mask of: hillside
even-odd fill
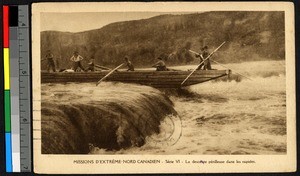
[[[107,66],[116,66],[123,62],[124,55],[128,55],[136,66],[144,67],[153,64],[157,56],[161,56],[168,58],[167,65],[181,65],[189,63],[199,63],[195,57],[186,50],[190,49],[198,51],[204,45],[208,45],[210,52],[224,41],[228,42],[213,56],[216,60],[224,63],[233,62],[238,62],[254,60],[279,60],[285,58],[284,12],[206,12],[201,13],[178,15],[162,15],[147,19],[113,23],[99,29],[77,33],[50,31],[41,32],[41,58],[44,57],[47,49],[51,49],[59,63],[59,68],[70,68],[71,66],[69,59],[75,49],[85,58],[84,65],[93,57],[96,63]],[[46,69],[46,63],[42,62],[42,69]]]

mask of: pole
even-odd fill
[[[208,59],[220,48],[225,44],[225,40],[222,44],[211,53],[196,67],[185,79],[181,84],[182,85],[186,82],[191,75],[196,71],[198,67],[202,64]],[[190,51],[194,53],[196,53],[196,52],[189,50]],[[197,54],[201,55],[198,53],[197,53]]]
[[[124,65],[124,63],[122,63],[122,64],[118,66],[112,70],[106,75],[97,82],[96,86],[98,86],[100,82],[107,78],[109,76],[115,71],[120,68],[120,67]]]

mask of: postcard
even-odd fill
[[[295,42],[294,21],[294,5],[290,2],[94,2],[70,3],[32,3],[32,55],[34,172],[39,173],[71,174],[78,173],[96,174],[101,173],[211,173],[292,172],[296,170]]]

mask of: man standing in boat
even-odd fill
[[[212,68],[211,69],[211,64],[209,58],[207,60],[206,57],[207,59],[208,55],[209,57],[208,46],[204,46],[202,49],[202,54],[201,54],[203,59],[205,59],[206,59],[206,60],[204,61],[204,65],[203,69],[206,70],[211,70]]]
[[[200,59],[200,62],[198,63],[201,63],[197,68],[196,70],[201,70],[204,65],[203,61],[204,59],[202,55],[202,54],[195,54],[195,57]],[[204,48],[202,48],[200,53],[202,53],[203,49]]]
[[[81,60],[83,60],[83,57],[79,55],[77,51],[76,52],[75,50],[74,55],[69,59],[74,62],[73,71],[74,69],[75,73],[78,67],[82,69],[84,71],[85,70],[81,64]]]
[[[166,67],[165,63],[161,57],[156,58],[159,60],[156,64],[155,64],[151,66],[156,68],[156,71],[168,71],[167,67]]]
[[[56,72],[54,60],[54,56],[51,52],[50,50],[47,50],[46,58],[47,62],[47,71],[50,72],[50,68],[52,68],[52,71],[55,72]]]
[[[203,70],[210,70],[212,69],[211,66],[209,58],[207,60],[206,58],[209,56],[208,47],[209,46],[205,46],[201,49],[200,56],[199,54],[195,54],[197,55],[195,56],[200,58],[200,63],[203,63],[201,64],[199,65],[197,69],[198,70],[202,69],[203,66]],[[206,59],[204,62],[202,61],[205,59]]]
[[[134,67],[130,60],[129,61],[129,57],[128,56],[124,56],[126,57],[124,58],[127,66],[128,67],[127,71],[134,71]]]

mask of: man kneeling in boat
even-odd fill
[[[156,69],[156,71],[168,71],[167,67],[166,67],[165,63],[161,57],[156,58],[159,60],[157,63],[152,66],[153,67],[157,68]]]
[[[130,60],[129,61],[129,57],[128,56],[124,56],[126,57],[124,58],[127,66],[128,67],[127,71],[134,71],[134,67]]]
[[[88,68],[84,71],[89,71],[94,72],[95,70],[94,66],[95,67],[94,63],[94,59],[91,59],[89,63],[88,64]]]

